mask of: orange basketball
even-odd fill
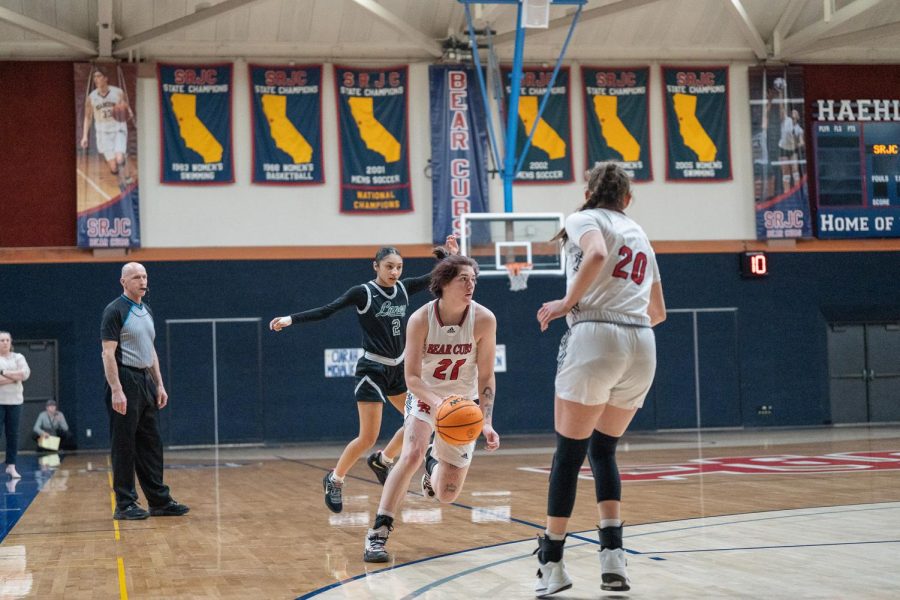
[[[464,445],[476,439],[482,431],[483,421],[483,415],[481,409],[474,401],[454,395],[445,399],[438,411],[436,422],[436,431],[444,441],[452,445]]]

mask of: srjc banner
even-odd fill
[[[77,246],[91,248],[135,248],[140,246],[139,195],[137,160],[136,84],[138,67],[134,64],[114,64],[74,63],[77,166],[76,173],[77,221]]]
[[[232,150],[232,64],[202,65],[175,65],[159,63],[158,70],[162,140],[161,182],[184,184],[220,184],[234,182]]]
[[[516,183],[556,183],[573,181],[569,92],[569,68],[564,66],[560,69],[552,88],[549,88],[553,69],[538,67],[523,67],[518,110],[518,131],[516,141],[516,160],[520,157],[530,133],[534,133],[522,167],[516,174]],[[509,95],[511,91],[511,67],[503,67],[501,71],[507,94],[507,111]],[[549,98],[540,120],[538,114],[543,99],[549,93]]]
[[[318,184],[324,182],[322,155],[321,65],[289,66],[249,65],[253,127],[253,182],[273,184]]]
[[[387,68],[358,68],[335,66],[335,82],[338,107],[341,166],[341,212],[354,214],[375,213],[379,214],[408,212],[413,209],[409,171],[407,106],[408,68],[404,66]]]
[[[667,168],[666,172],[668,181],[724,181],[732,179],[730,157],[728,99],[728,67],[663,67],[664,114],[666,125]]]
[[[635,181],[651,181],[648,92],[649,68],[620,68],[582,67],[586,132],[587,163],[588,169],[601,162],[612,161],[618,162]]]

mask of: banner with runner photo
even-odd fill
[[[355,68],[335,65],[335,83],[338,108],[340,161],[341,169],[341,212],[351,214],[387,214],[413,211],[409,166],[408,120],[408,66],[382,68]]]
[[[542,116],[538,120],[538,112],[551,80],[553,69],[540,67],[523,67],[518,110],[518,129],[516,141],[516,161],[521,156],[529,135],[534,130],[533,136],[524,161],[515,178],[515,183],[556,183],[573,181],[569,87],[569,67],[561,67],[558,73]],[[506,93],[506,105],[503,110],[508,113],[508,103],[511,90],[511,67],[502,67],[501,71]]]
[[[460,214],[487,211],[489,202],[487,175],[487,136],[484,106],[473,69],[462,65],[431,65],[429,69],[430,93],[433,218],[433,243],[442,245],[449,234],[460,235]]]
[[[666,180],[677,182],[700,181],[727,181],[732,179],[730,152],[728,66],[716,67],[662,67],[667,158]]]
[[[76,180],[77,214],[77,246],[87,248],[140,248],[139,203],[136,104],[137,65],[110,63],[73,63],[76,120],[75,143],[77,155]]]
[[[591,168],[600,162],[613,161],[621,164],[634,181],[641,182],[652,181],[650,153],[648,86],[649,80],[649,67],[627,68],[581,67],[583,85],[586,134],[587,167]]]
[[[322,65],[285,66],[250,65],[249,69],[253,130],[253,182],[269,184],[320,184],[325,182],[322,154],[322,114],[321,99]]]
[[[756,236],[758,240],[812,237],[812,223],[808,189],[806,147],[804,125],[805,115],[803,66],[782,67],[752,67],[748,69],[752,144],[754,193],[756,217]]]
[[[225,184],[234,182],[232,146],[232,64],[190,65],[159,63],[157,67],[160,103],[161,137],[161,184]]]

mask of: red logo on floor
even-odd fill
[[[891,470],[900,470],[900,451],[886,452],[859,452],[837,453],[816,456],[794,455],[785,455],[750,457],[737,457],[698,459],[676,464],[632,465],[619,465],[622,481],[681,480],[689,476],[719,474],[743,475],[754,474],[788,474],[792,475]],[[582,466],[580,474],[581,478],[592,479],[590,466]],[[550,467],[520,469],[533,472],[550,473]]]

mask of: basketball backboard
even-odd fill
[[[565,275],[565,259],[559,242],[550,240],[564,227],[564,215],[560,213],[466,213],[461,215],[461,232],[460,241],[461,253],[476,260],[481,276],[508,276],[507,263],[528,263],[532,265],[530,276]]]

